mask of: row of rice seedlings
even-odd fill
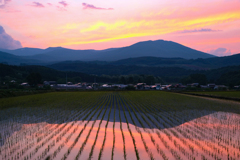
[[[108,103],[107,102],[106,106],[103,106],[103,108],[106,107],[105,112],[104,110],[104,114],[103,114],[99,124],[98,129],[96,134],[95,139],[90,152],[89,154],[89,158],[87,159],[91,159],[93,154],[94,149],[98,138],[98,136],[101,126],[103,120],[109,105],[112,100],[112,95],[110,95]],[[104,138],[106,139],[106,130],[109,119],[109,114],[110,116],[111,111],[109,111],[107,125],[106,123],[105,130],[105,134]],[[101,154],[100,154],[103,149],[104,143],[105,145],[105,139],[102,144],[102,149],[101,147],[100,152],[99,154],[101,158]]]
[[[99,153],[98,160],[100,160],[102,158],[102,154],[104,147],[106,139],[107,134],[107,130],[109,121],[112,108],[114,99],[114,95],[112,95],[111,100],[110,110],[108,116],[107,122],[105,126],[105,128],[104,139]],[[103,117],[104,119],[104,114]]]
[[[119,97],[119,95],[117,95],[117,103],[119,111],[120,125],[121,135],[122,133],[123,144],[124,158],[124,160],[128,159],[127,158],[126,155],[127,157],[126,150],[125,138],[122,126],[121,111],[120,113],[121,108],[120,110]]]
[[[204,148],[205,146],[200,147],[202,148],[204,152],[207,152],[204,154],[209,154],[211,152],[207,151],[208,150]],[[188,136],[188,139],[192,139],[192,138]],[[179,132],[182,133],[182,131]],[[185,133],[184,135],[186,135]],[[168,118],[169,120],[169,117]],[[189,131],[188,130],[188,132],[189,132]],[[199,138],[198,137],[198,139],[199,139]],[[197,144],[198,144],[198,143],[197,142]],[[193,149],[193,148],[192,147],[192,149]]]
[[[210,154],[208,151],[207,154]],[[213,152],[212,155],[214,155]],[[188,132],[189,132],[189,131],[188,130]]]
[[[144,110],[143,111],[141,107],[135,107],[135,108],[139,109],[138,108],[142,110],[139,112],[141,115],[141,116],[146,123],[152,128],[153,128],[151,124],[147,121],[141,113],[141,111],[145,113],[144,115],[149,118],[152,122],[150,115],[149,117]],[[175,158],[179,159],[180,157],[177,153],[177,152],[170,148],[170,150],[172,154]],[[166,142],[165,143],[164,139],[162,139],[164,144],[166,144],[166,145],[164,146],[169,147]],[[169,137],[169,140],[172,141],[172,137]],[[153,142],[155,140],[151,138]],[[163,155],[163,157],[167,158],[166,157],[166,156]],[[158,124],[154,124],[157,126],[158,126]],[[157,150],[159,148],[157,145]],[[168,135],[170,134],[164,133]],[[191,156],[187,156],[190,157],[191,160]],[[159,129],[161,129],[160,127]],[[165,130],[164,132],[166,132]],[[160,151],[159,153],[161,153]],[[185,153],[184,151],[183,153]]]
[[[45,146],[48,146],[47,149],[43,150],[41,154],[40,153],[40,158],[41,158],[45,157],[50,150],[51,148],[55,146],[56,141],[64,130],[68,128],[65,127],[69,126],[69,121],[73,121],[76,117],[77,119],[80,113],[81,115],[81,111],[77,112],[74,113],[73,111],[73,115],[69,115],[67,118],[69,119],[66,119],[66,116],[62,116],[65,117],[64,120],[65,123],[61,124],[58,124],[62,126],[56,130],[51,133],[53,134],[49,134],[51,135],[41,143],[40,147],[38,146],[37,145],[36,149],[37,147],[36,152],[34,152],[32,153],[37,154],[38,151]],[[50,148],[48,144],[49,143],[54,143],[54,145],[50,145]]]
[[[31,135],[32,134],[35,132],[32,130],[28,130],[26,131],[30,131]],[[45,119],[44,117],[44,120],[47,120],[46,115],[44,115]],[[34,111],[35,110],[30,109],[32,110],[28,109],[30,110],[30,113]],[[28,142],[28,138],[24,138],[25,142],[27,140]],[[40,141],[41,140],[38,136],[38,141]],[[33,119],[36,121],[37,118]],[[18,136],[19,137],[19,134],[15,134]],[[21,119],[19,120],[22,120],[22,116]],[[13,153],[10,154],[13,155]],[[11,139],[13,138],[12,136]],[[13,146],[12,148],[14,149]],[[40,111],[39,113],[41,113]],[[19,144],[18,142],[17,144]],[[19,108],[18,107],[18,109],[19,109]],[[21,113],[21,112],[20,111],[20,113]],[[42,116],[42,117],[43,117],[44,116]],[[45,128],[44,127],[44,129],[45,129]],[[48,130],[48,129],[47,128],[47,130]],[[39,131],[39,130],[38,129],[38,131]],[[18,138],[18,139],[19,139],[20,138]],[[28,148],[29,148],[29,147],[28,146]],[[16,151],[16,150],[15,149],[15,151]]]
[[[10,147],[12,147],[12,145],[16,145],[17,142],[23,139],[23,136],[19,135],[14,135],[15,137],[12,136],[12,134],[16,131],[20,130],[22,127],[22,121],[26,121],[25,122],[29,121],[29,117],[27,115],[32,111],[30,110],[25,110],[23,115],[21,110],[18,108],[14,109],[21,115],[17,117],[11,117],[10,119],[3,121],[2,120],[0,132],[2,139],[2,143],[1,145],[5,144],[6,145]],[[45,120],[47,118],[46,115],[44,116]],[[9,140],[8,138],[11,136],[11,137]],[[40,118],[38,119],[36,118],[38,120],[40,120]],[[27,132],[24,134],[28,134]],[[34,118],[36,117],[32,117]],[[2,131],[2,135],[1,133]],[[1,151],[0,153],[1,155]]]
[[[65,140],[65,141],[62,142],[59,146],[53,153],[53,154],[49,156],[51,160],[52,159],[54,158],[58,155],[56,154],[59,153],[64,146],[64,145],[68,143],[69,140],[72,136],[77,131],[79,127],[79,125],[81,125],[83,121],[80,121],[80,124],[75,127],[73,131],[69,134]],[[92,101],[92,98],[94,97],[90,97],[91,100],[90,103],[82,105],[85,106],[83,110],[81,115],[77,118],[79,119],[75,119],[75,122],[79,122],[76,120],[79,120],[88,113],[91,112],[95,105],[96,105],[99,99],[100,101],[102,97],[98,97],[100,98],[95,101]]]
[[[146,151],[148,155],[151,160],[155,160],[154,159],[153,155],[151,151],[148,147],[145,140],[144,139],[140,129],[138,128],[133,118],[130,110],[129,107],[128,101],[126,101],[122,96],[122,101],[125,106],[127,107],[128,111],[128,112],[133,123],[134,124],[137,131],[139,133],[143,143]],[[135,110],[131,107],[135,116],[138,120],[142,127],[145,128],[141,121],[139,119],[136,113],[135,114]]]
[[[139,107],[134,107],[139,111],[139,112],[141,115],[141,116],[146,123],[150,126],[153,127],[151,125],[144,117],[141,113],[141,112],[145,113],[145,111],[141,109],[143,108],[141,107],[137,106]],[[176,153],[174,150],[171,151],[172,153],[175,157],[176,158],[180,159],[179,158],[181,157],[177,154]],[[152,122],[151,117],[147,116],[149,115],[144,114],[149,120],[150,118],[150,122],[151,120]],[[158,126],[158,124],[154,124],[157,126]],[[138,110],[139,108],[141,111]],[[170,139],[171,141],[171,136]],[[151,139],[154,141],[152,138]],[[159,129],[161,129],[160,127]]]
[[[217,124],[212,126],[212,127],[207,126],[204,130],[201,127],[210,121],[209,118],[210,117],[202,117],[202,118],[195,121],[195,126],[197,126],[199,125],[199,127],[197,127],[198,132],[203,133],[201,132],[208,133],[212,133],[214,132],[213,136],[217,135],[217,139],[216,138],[211,138],[210,141],[214,143],[219,143],[219,141],[218,139],[222,139],[220,141],[222,149],[226,149],[226,147],[230,145],[231,146],[234,148],[236,148],[236,146],[232,144],[234,140],[234,136],[235,136],[238,130],[239,126],[238,127],[239,119],[237,122],[237,117],[233,117],[233,115],[228,115],[231,116],[231,119],[226,117],[226,113],[225,116],[221,115],[222,120],[219,121],[219,117],[215,117],[217,116],[217,114],[213,114],[211,117],[211,121],[210,123]],[[222,132],[227,132],[227,137],[222,137],[223,135],[219,134]],[[220,129],[221,125],[227,126],[227,128],[226,129],[222,128],[221,127]],[[238,141],[238,145],[239,147],[239,143]],[[234,121],[232,120],[233,118],[234,120]],[[217,125],[219,123],[221,124]],[[199,123],[198,122],[199,120]],[[233,129],[230,129],[231,128]]]
[[[74,117],[72,117],[71,121],[73,121],[70,126],[67,124],[69,127],[64,130],[61,134],[58,134],[60,135],[56,137],[56,145],[57,143],[58,147],[53,153],[54,154],[49,155],[48,158],[49,159],[54,159],[52,158],[56,157],[57,153],[60,152],[60,151],[69,140],[71,137],[76,131],[79,126],[79,125],[76,126],[71,134],[59,145],[58,144],[58,142],[61,142],[62,137],[66,135],[73,126],[74,124],[78,122],[77,120],[81,119],[88,111],[89,113],[89,111],[91,107],[90,106],[95,103],[89,98],[89,100],[85,101],[86,103],[81,104],[83,105],[82,109],[78,115]],[[48,151],[49,153],[49,148]]]
[[[144,111],[141,109],[143,109],[140,105],[139,107],[139,104],[136,104],[132,103],[132,105],[136,108],[141,115],[142,118],[147,124],[151,129],[152,127],[152,132],[154,133],[153,127],[152,124],[149,123],[146,119],[144,116],[147,116],[149,115],[146,115],[147,112],[144,110]],[[150,136],[152,142],[153,142],[157,149],[158,153],[162,156],[164,160],[168,159],[164,152],[159,146],[156,142],[156,141],[151,134],[146,130],[144,130],[148,133],[149,133],[149,137]],[[161,129],[159,125],[156,123],[154,123],[156,127],[160,130]],[[166,149],[167,148],[169,147],[165,145]],[[166,144],[164,140],[163,144]],[[171,150],[171,154],[172,152],[174,150]],[[140,109],[142,110],[140,112],[139,109]],[[144,114],[145,115],[141,114],[143,112]],[[138,105],[138,106],[136,106],[134,105]],[[130,102],[132,102],[131,100]],[[134,102],[136,102],[135,100]],[[147,117],[149,118],[151,117]],[[174,153],[175,155],[175,152]]]
[[[92,113],[91,111],[95,109],[99,103],[98,101],[92,101],[91,98],[94,98],[92,97],[89,99],[94,103],[92,103],[88,105],[86,105],[87,110],[84,112],[82,114],[80,118],[80,120],[82,116],[86,116],[81,120],[83,121],[80,121],[80,124],[82,124],[85,119]],[[74,130],[74,131],[69,134],[66,139],[65,142],[62,143],[67,144],[69,140],[77,130],[79,126],[78,124],[77,126]],[[74,143],[70,145],[70,148],[68,148],[66,154],[65,152],[64,157],[67,157],[68,154],[70,154],[70,152],[77,142],[76,138],[75,140]],[[53,153],[53,155],[49,157],[51,158],[53,156],[54,157],[56,157],[58,152],[62,151],[61,150],[64,146],[63,144],[61,148],[60,145]],[[76,136],[77,140],[79,138],[82,132],[81,131],[79,136],[79,133],[77,137]],[[85,129],[86,125],[86,123],[82,130],[83,131]],[[60,159],[61,155],[60,158],[58,155],[58,159]],[[99,98],[102,100],[102,97]]]
[[[195,158],[191,156],[191,153],[187,153],[184,148],[183,148],[179,145],[175,142],[177,141],[174,141],[174,145],[177,146],[177,147],[180,151],[181,152],[189,158],[192,159],[193,159]],[[171,139],[173,138],[170,136],[170,135],[167,131],[164,131],[167,136]],[[178,138],[179,138],[177,134],[175,133],[174,135]],[[161,120],[166,120],[162,117],[161,117]],[[170,123],[167,121],[164,122],[167,123],[165,122]],[[173,131],[171,129],[168,130]],[[186,144],[185,142],[184,144]]]
[[[156,148],[158,152],[162,157],[165,160],[167,160],[168,159],[164,152],[159,146],[156,142],[155,144],[156,141],[149,131],[148,131],[145,129],[146,127],[142,122],[136,113],[135,110],[136,109],[143,119],[148,125],[149,127],[153,128],[151,124],[150,125],[143,116],[141,111],[139,111],[140,106],[136,106],[136,104],[135,104],[130,100],[125,97],[123,99],[126,101],[128,101],[130,106],[131,106],[133,111],[134,111],[135,117],[136,117],[138,121],[144,129],[145,132],[147,132],[153,144]],[[144,145],[146,145],[145,142]],[[142,133],[141,136],[142,138]]]
[[[116,139],[115,134],[115,121],[116,107],[116,98],[114,94],[114,116],[113,129],[113,145],[111,155],[111,160],[113,160],[114,155],[115,141],[115,137]]]
[[[9,154],[7,156],[13,156],[14,154],[12,153],[16,152],[16,151],[21,149],[22,148],[22,144],[20,147],[19,145],[20,141],[19,143],[19,138],[18,141],[16,145],[17,146],[10,146],[12,147],[8,146],[9,152]],[[31,147],[32,146],[32,142],[30,141],[32,141],[34,137],[30,137],[30,140],[28,137],[25,142],[27,142],[25,144],[29,146],[27,147]],[[20,152],[17,153],[19,157],[19,153],[21,157],[22,153],[23,152],[18,153]],[[5,151],[5,155],[6,157],[6,152]],[[13,137],[9,138],[12,139],[12,138]],[[7,146],[7,144],[4,145]]]
[[[71,151],[78,141],[80,137],[90,121],[91,121],[94,115],[98,112],[101,107],[101,103],[102,105],[106,100],[107,102],[107,96],[104,96],[104,99],[101,101],[97,102],[97,103],[93,109],[91,109],[95,111],[93,112],[94,113],[90,112],[86,115],[85,116],[82,120],[82,122],[88,118],[89,116],[89,119],[85,124],[81,131],[78,134],[74,141],[71,145],[68,150],[64,155],[62,159],[63,160],[65,160],[70,153]]]
[[[41,139],[41,137],[40,139],[38,135],[38,141],[42,140]],[[31,157],[32,153],[31,152],[29,157]],[[46,131],[42,132],[44,133]],[[41,145],[42,147],[42,142]],[[74,114],[76,114],[75,112]],[[42,134],[44,135],[46,134],[44,134]],[[63,113],[63,112],[62,111],[62,113]],[[71,118],[71,115],[70,116]],[[48,148],[49,150],[49,147]],[[35,151],[35,150],[34,149],[34,151]]]
[[[183,129],[180,130],[179,128],[177,129],[181,131],[179,132],[185,131],[184,135],[186,136],[184,137],[188,137],[189,140],[192,140],[193,138],[198,140],[198,142],[195,142],[197,146],[201,148],[205,153],[205,154],[201,156],[204,156],[209,155],[207,156],[214,158],[212,157],[218,158],[217,152],[219,155],[220,153],[222,157],[223,156],[222,151],[220,148],[222,147],[226,148],[218,143],[218,145],[212,145],[212,144],[208,142],[210,140],[213,144],[214,142],[215,141],[211,138],[216,138],[212,136],[214,136],[214,132],[209,132],[211,133],[210,137],[205,136],[203,132],[202,133],[190,127],[189,124],[186,124]],[[205,144],[203,144],[201,145],[199,142],[200,141]],[[207,137],[205,138],[209,140],[207,142],[204,137]],[[205,132],[206,134],[208,133],[206,132]],[[191,149],[194,150],[194,148]],[[203,134],[204,136],[202,136]],[[191,129],[188,129],[189,128]],[[235,156],[235,153],[234,154]]]
[[[45,157],[52,147],[54,147],[56,143],[56,139],[58,139],[58,135],[66,129],[66,128],[69,124],[69,122],[63,124],[59,124],[60,127],[52,131],[50,135],[48,135],[44,134],[44,138],[40,144],[36,146],[36,149],[31,152],[30,153],[31,156],[35,156],[33,155],[37,154],[37,157],[41,158]],[[73,118],[77,117],[80,112],[76,112],[78,113],[74,113],[73,115],[69,115],[69,120],[73,120]],[[40,148],[44,148],[45,146],[49,146],[45,148],[45,150]],[[42,150],[42,153],[38,153],[38,152]],[[49,137],[46,137],[47,136]]]
[[[26,138],[25,141],[27,141],[27,145],[22,150],[19,155],[22,156],[25,152],[34,146],[35,141],[32,142],[30,141],[29,143],[29,138]],[[30,137],[31,139],[34,140],[34,137],[32,138],[32,136]],[[39,136],[38,139],[40,139]],[[44,129],[45,132],[46,130]],[[38,144],[38,141],[37,141]],[[41,130],[42,131],[42,130]],[[49,133],[49,132],[48,132]],[[42,135],[43,136],[43,135]],[[40,141],[40,140],[39,140]]]
[[[209,119],[206,119],[208,117],[203,117],[199,119],[195,120],[194,126],[189,124],[186,124],[189,129],[190,130],[186,130],[194,136],[194,137],[198,137],[200,141],[201,140],[208,139],[208,141],[205,141],[205,145],[210,147],[210,148],[216,152],[220,153],[222,156],[224,151],[229,153],[230,155],[231,153],[230,158],[233,157],[238,157],[239,159],[240,154],[238,154],[240,150],[239,144],[238,133],[237,127],[236,127],[240,120],[236,121],[237,117],[235,117],[231,116],[231,119],[235,119],[234,121],[230,122],[228,118],[227,123],[232,123],[230,125],[225,123],[226,119],[222,121],[222,120],[219,121],[218,117],[213,117],[217,115],[218,114],[213,114],[211,117],[212,128],[210,128],[206,123],[206,125],[205,124],[205,120],[207,120],[207,124],[208,123]],[[205,129],[202,129],[203,125],[204,125],[206,126]],[[210,138],[206,136],[210,134],[211,132],[211,134]],[[225,129],[220,126],[227,126]],[[224,134],[221,134],[225,132],[228,135]],[[214,144],[219,144],[217,145],[212,145]],[[232,129],[229,128],[232,127]],[[219,125],[217,124],[220,123]],[[231,126],[234,125],[233,127]],[[226,135],[225,137],[223,136]]]
[[[108,97],[109,99],[109,95],[107,96],[107,100],[104,104],[103,102],[103,105],[99,105],[101,106],[101,109],[94,121],[86,137],[84,142],[82,144],[81,148],[80,148],[78,153],[75,159],[78,160],[80,157],[81,153],[82,153],[87,142],[93,128],[96,122],[96,121],[101,114],[101,113],[105,107],[108,102],[109,104],[109,100]]]
[[[122,107],[124,113],[124,117],[125,117],[128,129],[129,132],[132,138],[132,139],[134,146],[136,156],[137,160],[139,160],[140,159],[138,150],[136,146],[136,142],[131,130],[129,124],[125,111],[124,107],[120,98],[120,104]]]

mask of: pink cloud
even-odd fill
[[[0,9],[5,7],[10,1],[11,3],[11,0],[1,0],[0,3]]]
[[[103,10],[113,10],[113,8],[103,8],[97,7],[93,5],[85,3],[82,3],[83,7],[83,9],[90,9]]]
[[[65,1],[62,1],[58,3],[62,5],[65,7],[69,6],[67,5],[69,4]]]
[[[213,32],[222,31],[220,30],[215,30],[208,28],[202,28],[200,29],[186,30],[180,31],[177,33],[190,33],[203,32]]]
[[[231,55],[231,53],[232,55],[231,50],[227,50],[226,48],[219,48],[212,50],[208,53],[219,56],[224,56]]]
[[[42,8],[46,7],[42,4],[38,2],[32,2],[34,3],[30,6],[41,8]]]
[[[56,6],[58,11],[66,11],[68,10],[64,7],[58,6]]]

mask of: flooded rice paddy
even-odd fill
[[[119,94],[111,93],[103,96],[97,101],[88,101],[79,109],[72,110],[66,109],[57,109],[25,108],[27,109],[12,108],[5,110],[5,115],[1,112],[2,116],[6,117],[0,121],[0,159],[4,160],[19,159],[27,160],[54,159],[58,160],[89,159],[101,159],[106,160],[110,159],[123,160],[147,159],[164,160],[180,159],[184,160],[221,159],[240,159],[240,115],[236,113],[219,111],[187,109],[183,110],[169,111],[163,106],[160,108],[153,104],[145,103],[134,101],[130,101],[129,97]],[[13,117],[8,115],[14,114]]]

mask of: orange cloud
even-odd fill
[[[79,32],[84,35],[84,38],[80,38],[76,37],[67,38],[65,42],[61,42],[61,45],[68,45],[94,43],[104,42],[127,38],[147,36],[160,35],[186,30],[196,30],[196,28],[204,28],[202,27],[238,20],[240,19],[240,11],[235,11],[231,12],[212,15],[205,17],[200,17],[193,19],[169,19],[135,20],[120,20],[113,22],[106,22],[100,21],[87,26],[88,27],[81,26],[81,27],[77,24],[66,25],[65,30],[70,30],[73,28],[77,29],[79,27]]]

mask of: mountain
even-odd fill
[[[16,56],[8,53],[2,52],[0,50],[0,63],[5,63],[14,65],[18,65],[22,63],[27,64],[36,64],[41,63],[37,60],[29,59],[26,59],[20,56]]]
[[[15,50],[1,50],[14,55],[21,56],[25,59],[33,59],[44,62],[57,62],[69,60],[93,61],[99,60],[100,61],[115,61],[123,59],[149,56],[153,57],[172,58],[196,59],[199,58],[210,58],[215,56],[202,52],[186,47],[180,44],[174,42],[161,40],[155,41],[146,41],[137,43],[130,46],[119,48],[112,48],[104,50],[76,50],[59,47],[47,48],[48,49],[27,48],[23,48]]]
[[[154,57],[171,58],[180,58],[189,59],[206,58],[215,57],[215,56],[195,50],[182,45],[171,41],[158,40],[156,41],[150,41],[140,42],[130,46],[121,48],[111,51],[106,52],[102,54],[98,58],[98,60],[113,61],[119,60],[121,59],[132,58],[148,56]]]
[[[33,48],[29,48],[27,47],[25,48],[21,48],[14,50],[12,50],[0,49],[0,51],[12,54],[18,56],[31,56],[39,54],[41,54],[53,51],[59,49],[64,49],[61,47],[50,47],[46,49]]]

